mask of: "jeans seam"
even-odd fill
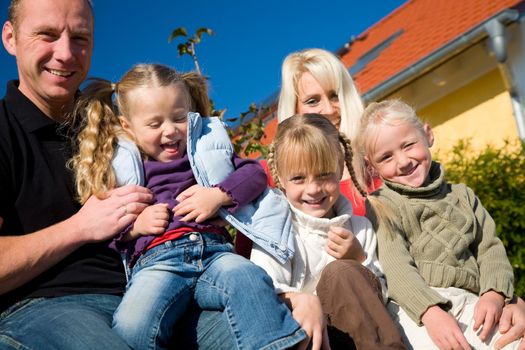
[[[30,298],[21,300],[14,304],[6,310],[4,312],[0,313],[0,320],[4,320],[8,318],[13,315],[16,315],[19,311],[23,310],[30,305],[32,305],[44,299],[43,297],[40,297],[36,298]]]
[[[28,348],[13,338],[9,336],[2,334],[0,334],[0,342],[16,349],[23,350],[25,349],[28,350],[30,349]]]
[[[261,348],[260,350],[274,350],[287,349],[297,344],[301,341],[306,338],[306,333],[303,329],[299,328],[297,331],[292,334],[288,335],[276,340],[269,344]]]

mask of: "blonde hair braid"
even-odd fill
[[[271,176],[275,185],[275,187],[280,188],[282,187],[279,180],[275,162],[275,145],[273,142],[268,146],[267,162],[270,173]]]
[[[353,166],[353,151],[352,147],[351,142],[345,134],[339,131],[339,140],[343,146],[344,152],[344,158],[346,166],[349,172],[351,178],[354,185],[361,195],[362,197],[367,198],[367,192],[363,189],[361,185],[361,181],[359,181]]]

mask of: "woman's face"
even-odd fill
[[[312,75],[310,72],[303,73],[298,82],[297,90],[298,97],[296,109],[298,114],[315,113],[323,115],[327,118],[339,129],[341,118],[339,99],[336,91],[332,90],[326,91],[321,85]]]

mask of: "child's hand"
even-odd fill
[[[500,294],[491,290],[480,296],[474,310],[474,324],[473,328],[476,332],[482,325],[483,327],[479,336],[482,341],[485,341],[487,337],[493,329],[498,323],[502,314],[503,308],[505,304],[504,297]]]
[[[325,349],[330,349],[328,339],[326,328],[326,321],[319,298],[315,294],[296,292],[289,292],[280,295],[284,301],[292,311],[293,318],[300,324],[302,329],[306,332],[308,337],[300,343],[298,349],[302,350],[307,348],[312,350]]]
[[[341,227],[331,227],[328,233],[328,241],[325,249],[330,255],[337,259],[352,259],[362,263],[366,259],[366,255],[360,243],[353,233],[350,231]]]
[[[225,205],[232,204],[233,202],[229,196],[217,187],[207,188],[199,185],[195,185],[180,193],[176,200],[181,202],[172,209],[176,216],[182,216],[184,217],[180,220],[185,222],[193,220],[198,223],[202,222],[207,219],[214,216],[218,209]]]
[[[161,203],[153,205],[147,207],[140,213],[135,221],[131,230],[124,238],[124,240],[130,240],[138,237],[141,235],[157,235],[163,233],[168,224],[169,215],[168,212],[168,205],[165,203]]]
[[[470,350],[471,348],[459,326],[455,318],[436,305],[430,307],[423,315],[421,319],[426,328],[427,332],[434,343],[439,349],[453,349]]]

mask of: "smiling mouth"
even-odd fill
[[[403,176],[409,176],[413,174],[418,167],[418,165],[416,165],[409,170],[410,171],[403,172]]]
[[[318,200],[303,200],[303,201],[305,204],[314,206],[315,205],[320,205],[324,202],[325,198],[324,196],[323,198],[322,198]]]
[[[165,150],[172,151],[178,151],[180,142],[180,140],[178,141],[173,141],[162,144],[162,148]]]
[[[69,77],[73,75],[75,73],[71,71],[59,70],[47,68],[45,68],[46,71],[53,75],[61,77]]]

